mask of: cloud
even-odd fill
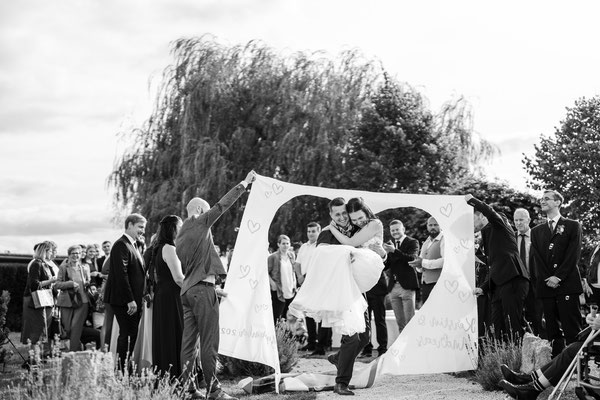
[[[0,226],[2,226],[2,234],[6,236],[21,236],[44,235],[67,234],[78,233],[82,232],[91,233],[102,230],[113,228],[112,217],[108,212],[105,213],[99,212],[97,207],[85,205],[70,207],[60,205],[42,204],[37,207],[23,207],[11,209],[4,209],[0,210]]]

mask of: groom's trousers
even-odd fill
[[[352,377],[354,363],[356,358],[365,346],[370,340],[370,324],[368,324],[368,310],[365,314],[365,323],[366,327],[365,332],[355,334],[350,336],[346,335],[342,335],[340,349],[337,355],[337,374],[335,382],[339,384],[349,385]]]

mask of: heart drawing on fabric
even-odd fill
[[[255,222],[249,219],[247,225],[250,232],[253,233],[257,232],[261,227],[260,223]]]
[[[249,279],[249,283],[251,288],[254,289],[257,287],[258,281],[253,279]]]
[[[255,313],[259,313],[261,311],[266,311],[268,309],[268,305],[266,304],[259,304],[254,306],[255,312]]]
[[[459,291],[458,296],[461,301],[461,302],[465,303],[468,299],[471,294],[467,291]]]
[[[443,207],[440,207],[440,213],[446,217],[450,217],[450,216],[452,212],[452,204],[450,203]]]
[[[461,239],[460,242],[461,246],[466,249],[469,249],[470,247],[470,241],[467,239]]]
[[[272,192],[271,191],[267,191],[264,193],[266,198],[269,198],[271,196]]]
[[[240,265],[240,271],[242,275],[241,274],[240,279],[245,277],[249,274],[250,270],[250,265]]]
[[[452,294],[457,290],[458,286],[458,282],[456,281],[451,281],[446,280],[444,283],[445,288]]]
[[[276,183],[273,183],[272,186],[273,190],[276,195],[280,194],[284,189],[283,186]]]

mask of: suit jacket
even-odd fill
[[[43,266],[47,264],[44,261],[36,258],[31,263],[27,276],[27,281],[24,292],[24,296],[31,296],[34,291],[41,289],[40,284],[41,281],[49,280],[50,276],[46,272]]]
[[[280,301],[285,301],[283,294],[282,287],[281,278],[281,274],[280,257],[278,251],[268,256],[267,260],[268,266],[268,273],[270,277],[274,280],[277,285],[277,296]],[[292,268],[295,262],[295,257],[293,252],[289,252],[288,255]],[[295,276],[293,269],[291,273]]]
[[[533,253],[533,267],[535,268],[537,297],[542,298],[555,297],[560,295],[579,294],[583,292],[578,265],[581,252],[582,240],[582,231],[581,224],[577,221],[561,217],[556,225],[556,229],[552,233],[547,223],[542,223],[531,229],[531,253]],[[545,280],[551,276],[555,276],[562,280],[556,289],[548,287]]]
[[[494,290],[495,286],[503,285],[517,277],[521,277],[529,279],[529,273],[520,258],[515,233],[506,217],[498,213],[486,204],[475,198],[471,198],[468,202],[476,210],[482,213],[487,218],[489,223],[482,230],[482,243],[489,267],[489,280],[481,287],[485,292]]]
[[[391,280],[389,281],[388,291],[392,291],[391,290],[397,281],[404,289],[415,290],[419,288],[419,282],[416,271],[408,262],[413,261],[418,257],[419,251],[419,242],[412,237],[406,236],[399,247],[392,252],[388,253],[388,257],[384,264],[385,264],[385,270],[389,271]]]
[[[56,303],[57,306],[71,308],[72,304],[69,291],[76,291],[80,293],[82,302],[88,302],[87,296],[84,285],[90,282],[90,272],[88,264],[80,264],[80,270],[73,268],[67,263],[59,267],[59,271],[57,276],[57,280],[54,286],[55,288],[60,290]],[[73,290],[74,282],[78,282],[79,288]]]
[[[533,258],[533,253],[531,250],[531,229],[530,231],[530,239],[528,259],[528,269],[530,281],[531,282],[530,289],[535,291],[535,287],[536,277]],[[515,232],[515,237],[517,241],[517,245],[519,245],[519,231]],[[527,268],[527,264],[525,267]]]
[[[141,257],[133,245],[124,234],[122,237],[117,240],[111,249],[109,259],[110,266],[104,294],[104,302],[112,305],[123,306],[134,300],[137,304],[138,310],[141,310],[141,305],[145,279],[145,274]]]

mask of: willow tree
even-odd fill
[[[445,103],[438,115],[431,111],[422,95],[407,84],[398,82],[384,73],[384,78],[379,84],[363,111],[361,120],[350,139],[347,167],[347,186],[374,191],[384,191],[426,193],[443,193],[451,183],[477,173],[480,160],[493,156],[494,148],[487,142],[481,139],[472,128],[470,106],[463,98]]]
[[[282,55],[255,40],[243,46],[226,47],[207,37],[177,40],[172,49],[174,63],[165,69],[154,109],[144,126],[131,132],[134,144],[118,162],[109,180],[116,188],[116,203],[139,211],[149,219],[149,232],[153,229],[162,216],[171,213],[183,215],[185,205],[193,196],[199,196],[213,204],[250,170],[290,182],[320,186],[336,186],[345,172],[343,155],[351,129],[357,124],[362,109],[378,76],[371,62],[362,59],[357,52],[345,52],[333,60],[320,53],[308,54],[302,52]],[[242,202],[238,202],[213,229],[216,244],[232,243],[242,211]],[[284,225],[292,219],[294,203],[278,214],[277,225]]]

